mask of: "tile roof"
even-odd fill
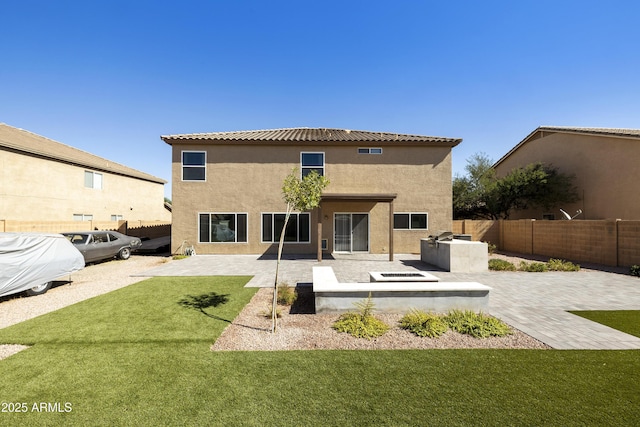
[[[285,128],[281,129],[224,132],[200,133],[161,136],[162,140],[169,144],[185,141],[191,141],[231,142],[238,141],[284,143],[327,142],[396,142],[427,143],[455,146],[460,143],[462,139],[380,132],[375,132],[341,129],[315,128]]]
[[[166,184],[165,180],[137,170],[111,161],[25,130],[0,123],[0,147],[35,156],[104,172],[131,177],[157,183]]]
[[[534,133],[540,131],[555,132],[578,133],[593,134],[607,136],[634,137],[640,137],[640,129],[609,128],[593,128],[575,127],[541,126],[535,130]]]
[[[532,139],[533,136],[539,133],[571,133],[587,135],[597,135],[601,136],[625,138],[640,139],[640,129],[610,128],[595,128],[579,127],[557,126],[540,126],[534,130],[496,162],[494,163],[493,167],[497,166],[514,153],[518,149]]]

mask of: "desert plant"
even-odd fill
[[[464,334],[470,335],[477,338],[484,338],[492,336],[504,336],[512,333],[510,327],[498,319],[488,315],[467,310],[453,310],[444,318],[452,330]]]
[[[515,271],[516,269],[515,265],[512,263],[508,261],[500,259],[490,259],[488,262],[488,266],[490,270],[499,271]]]
[[[524,261],[521,261],[521,262],[518,269],[521,271],[530,272],[543,272],[548,271],[548,267],[546,263],[538,262],[534,262],[528,263]]]
[[[553,259],[553,258],[548,261],[547,266],[550,271],[580,271],[580,265],[567,261],[559,259]]]
[[[633,276],[640,277],[640,265],[632,265],[630,268],[630,274]]]
[[[266,318],[271,319],[274,314],[271,306],[267,306],[264,310],[260,312],[260,315]],[[281,307],[277,307],[275,312],[275,316],[278,318],[282,317]]]
[[[487,243],[488,253],[490,255],[494,254],[497,248],[498,247],[494,244],[490,242],[485,242]]]
[[[297,292],[294,288],[290,287],[288,283],[281,283],[278,288],[277,299],[278,304],[290,306],[296,301],[297,297]]]
[[[445,320],[439,315],[431,313],[427,313],[416,309],[413,309],[400,320],[400,327],[422,337],[427,337],[436,338],[442,335],[448,330],[448,326]]]
[[[357,312],[349,312],[341,314],[332,327],[337,331],[348,333],[354,337],[370,339],[378,337],[384,334],[390,327],[372,314],[375,305],[372,300],[371,293],[369,297],[365,300],[353,304],[360,310]]]

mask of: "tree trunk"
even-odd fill
[[[272,333],[275,333],[277,330],[277,305],[278,283],[278,279],[279,269],[283,247],[286,229],[292,208],[289,203],[287,206],[283,228],[281,232],[277,256],[277,260],[274,287],[272,305]]]

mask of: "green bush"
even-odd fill
[[[494,244],[490,242],[484,242],[487,243],[488,250],[488,254],[490,255],[494,254],[494,253],[497,248],[498,247]]]
[[[343,313],[332,326],[336,331],[348,333],[354,337],[370,339],[378,337],[384,334],[389,329],[388,325],[373,316],[373,311],[374,305],[370,293],[368,299],[362,302],[354,303],[360,312],[351,312]]]
[[[500,259],[490,259],[488,262],[488,266],[490,270],[499,271],[514,271],[517,269],[516,268],[513,263]]]
[[[548,261],[547,266],[550,271],[580,271],[580,265],[571,263],[571,262],[559,259],[553,259],[553,258]]]
[[[414,309],[405,315],[400,321],[400,325],[402,329],[406,329],[415,334],[422,337],[428,337],[435,338],[440,336],[448,330],[448,325],[441,316],[434,314],[421,311]]]
[[[524,261],[521,261],[519,268],[520,271],[533,272],[544,272],[548,271],[548,267],[546,263],[538,262],[536,262],[528,263]]]
[[[278,304],[290,306],[295,302],[298,296],[296,290],[288,285],[288,283],[282,283],[278,285],[277,298],[277,302]]]
[[[264,317],[268,319],[271,319],[273,315],[272,307],[271,306],[267,306],[264,310],[259,313]],[[282,317],[282,313],[280,307],[276,307],[276,315],[277,319]]]
[[[484,338],[492,336],[496,336],[501,337],[512,333],[510,327],[498,319],[481,313],[477,313],[467,310],[463,311],[459,310],[452,310],[445,318],[451,329],[457,332],[470,335],[477,338]]]
[[[640,277],[640,265],[632,265],[630,268],[630,274],[633,276]]]

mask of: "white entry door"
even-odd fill
[[[336,213],[334,218],[334,252],[369,252],[369,216],[365,213]]]

